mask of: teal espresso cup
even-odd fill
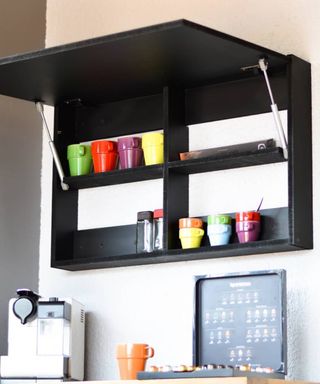
[[[72,144],[67,147],[67,157],[69,165],[70,175],[73,176],[86,175],[91,172],[92,164],[92,160],[91,149],[90,145],[76,144]]]

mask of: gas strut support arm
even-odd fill
[[[263,73],[271,102],[271,108],[274,118],[279,137],[283,150],[283,154],[285,159],[288,159],[288,147],[282,124],[280,117],[279,111],[277,105],[274,100],[269,80],[267,72],[268,65],[267,61],[263,58],[259,60],[259,67]]]
[[[60,180],[62,189],[66,192],[69,188],[69,185],[64,182],[64,177],[65,177],[63,169],[61,164],[60,159],[51,136],[43,110],[43,104],[39,101],[35,103],[37,109],[41,116],[45,129],[49,141],[48,142],[53,158],[56,167]]]
[[[268,91],[271,102],[271,108],[274,118],[275,123],[279,138],[283,151],[283,155],[285,159],[288,159],[288,147],[281,120],[278,108],[276,103],[275,103],[267,72],[268,64],[267,60],[264,58],[260,58],[257,65],[248,66],[240,68],[244,71],[248,70],[252,70],[258,68],[263,72]]]

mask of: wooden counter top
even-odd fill
[[[284,384],[284,382],[287,384],[291,383],[298,384],[311,384],[311,382],[301,381],[296,381],[277,379],[259,378],[237,377],[220,377],[218,378],[202,378],[192,379],[188,378],[184,379],[172,379],[150,380],[126,380],[94,381],[76,382],[79,384],[143,384],[204,384]]]

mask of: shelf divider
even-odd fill
[[[189,204],[189,179],[188,175],[182,174],[173,174],[168,167],[169,160],[178,158],[178,153],[188,151],[189,145],[188,129],[185,124],[185,91],[180,89],[165,87],[163,91],[163,110],[165,143],[164,150],[165,167],[164,172],[164,240],[165,248],[174,248],[179,247],[180,243],[179,236],[177,229],[177,222],[179,218],[188,216]]]

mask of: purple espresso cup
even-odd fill
[[[258,239],[260,232],[260,222],[258,221],[239,221],[241,222],[236,222],[236,232],[240,243],[244,243],[248,242],[255,241]]]
[[[140,166],[142,161],[143,153],[141,146],[141,137],[124,137],[118,139],[118,149],[119,157],[120,169],[134,168]]]

